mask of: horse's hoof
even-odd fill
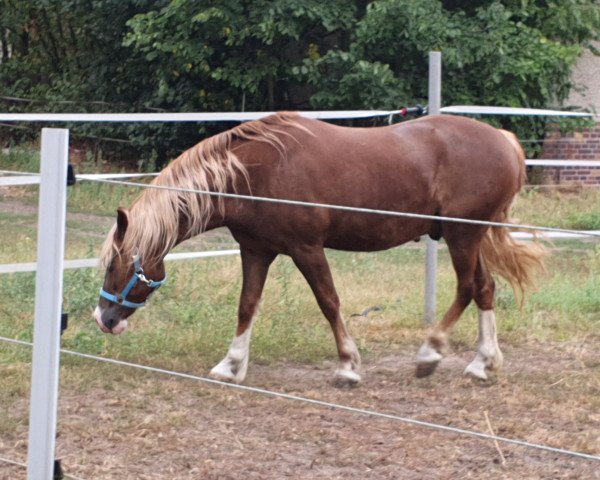
[[[223,372],[215,371],[214,369],[209,372],[209,377],[215,380],[231,383],[237,383],[234,376],[225,374]]]
[[[417,355],[417,366],[415,374],[416,378],[422,378],[431,375],[435,370],[439,362],[443,357],[441,353],[427,342],[419,348]]]
[[[478,362],[474,361],[466,367],[464,371],[464,375],[469,375],[482,380],[488,380],[488,375],[487,375],[485,366],[482,362]]]
[[[422,378],[426,377],[430,375],[434,372],[436,368],[440,361],[434,361],[432,362],[421,362],[417,363],[417,366],[415,372],[415,376],[418,378]]]
[[[223,368],[220,364],[212,369],[209,374],[209,377],[220,381],[231,383],[241,383],[243,378],[240,379],[238,375],[237,377],[231,370]]]
[[[429,344],[429,341],[420,346],[417,356],[417,361],[419,364],[424,363],[436,363],[440,361],[443,357],[439,350]]]
[[[346,387],[353,387],[359,384],[361,380],[361,376],[355,372],[356,371],[339,369],[335,371],[334,378],[334,385],[339,388]]]

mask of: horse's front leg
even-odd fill
[[[331,325],[339,356],[339,365],[333,377],[338,385],[356,385],[361,379],[359,373],[361,361],[358,350],[346,327],[345,322],[340,312],[340,302],[333,281],[330,269],[322,247],[317,246],[313,247],[306,247],[293,253],[292,258],[310,286],[323,313]]]
[[[245,378],[247,372],[252,324],[256,314],[269,267],[276,255],[269,253],[251,251],[242,247],[241,253],[243,276],[243,282],[239,305],[237,330],[226,357],[210,371],[210,375],[214,378],[237,383],[241,383]]]

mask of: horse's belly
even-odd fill
[[[392,220],[381,222],[370,222],[365,225],[353,224],[348,224],[341,228],[337,228],[329,232],[324,242],[324,246],[327,248],[352,251],[376,251],[388,249],[414,240],[418,238],[422,235],[428,233],[431,227],[431,222],[426,220]]]

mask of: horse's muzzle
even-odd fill
[[[103,309],[99,306],[97,306],[94,312],[94,317],[98,325],[102,332],[114,334],[121,334],[127,329],[128,321],[115,315],[115,312],[110,308],[106,310]]]

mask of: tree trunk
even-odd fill
[[[267,79],[267,92],[268,110],[272,112],[275,108],[274,89],[275,80],[273,75],[269,75]]]
[[[9,59],[9,50],[8,46],[9,38],[9,32],[7,28],[3,33],[2,40],[1,38],[0,44],[1,42],[0,63],[2,63]]]

